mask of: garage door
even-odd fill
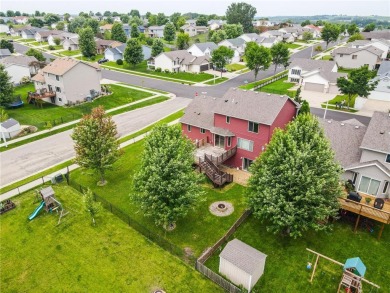
[[[313,83],[305,82],[304,89],[304,90],[309,91],[324,92],[324,85],[322,84]]]
[[[204,64],[206,65],[201,65],[200,68],[201,73],[203,71],[209,70],[209,64]]]
[[[330,85],[329,88],[329,93],[334,94],[338,94],[340,93],[337,85]]]

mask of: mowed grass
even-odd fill
[[[129,65],[125,61],[123,65],[119,65],[112,61],[110,61],[105,63],[105,65],[128,71],[131,73],[132,72],[146,73],[157,77],[177,79],[194,82],[201,82],[213,78],[213,75],[205,73],[198,73],[200,74],[186,72],[170,73],[161,72],[157,72],[153,70],[148,70],[147,67],[146,60],[135,66]]]
[[[81,53],[81,51],[79,50],[74,50],[72,51],[66,50],[62,51],[59,54],[66,56],[71,56],[80,55]]]
[[[285,43],[286,46],[291,49],[296,49],[302,46],[298,44],[289,43]]]
[[[194,210],[190,211],[186,217],[178,221],[176,229],[170,232],[166,232],[163,228],[155,226],[154,222],[150,218],[146,218],[129,196],[133,193],[133,180],[134,174],[140,169],[140,161],[143,150],[143,140],[124,148],[123,156],[113,165],[113,170],[107,173],[108,184],[103,187],[97,187],[96,183],[98,178],[92,171],[81,169],[71,172],[71,181],[85,187],[89,187],[99,195],[107,200],[153,232],[159,234],[183,249],[186,248],[193,252],[194,256],[199,256],[203,250],[215,243],[230,227],[234,222],[243,212],[245,208],[244,198],[243,200],[244,187],[236,184],[230,184],[221,190],[213,188],[206,183],[198,188],[205,190],[204,201],[197,206]],[[220,200],[225,200],[233,203],[235,209],[233,213],[226,217],[216,217],[209,212],[209,207],[211,203]]]
[[[380,228],[375,226],[375,232],[371,234],[367,230],[359,229],[357,233],[353,233],[353,223],[335,222],[333,231],[328,233],[322,232],[318,233],[312,232],[307,233],[304,237],[296,240],[272,234],[266,231],[266,226],[251,216],[235,233],[234,237],[261,251],[267,255],[264,274],[254,288],[253,292],[336,292],[342,276],[342,267],[322,258],[320,259],[312,285],[309,281],[312,271],[306,270],[306,266],[309,261],[314,265],[315,258],[305,250],[309,248],[344,264],[348,258],[360,257],[367,268],[365,278],[379,285],[381,289],[377,291],[367,284],[363,283],[364,292],[390,292],[389,280],[390,276],[390,231],[386,226],[380,241],[375,238]],[[218,273],[219,251],[205,263],[208,267]]]
[[[346,106],[348,103],[348,95],[337,95],[336,97],[331,100],[329,100],[329,104],[335,105],[336,103],[340,103],[344,101],[345,101]],[[355,100],[357,97],[357,95],[353,95],[350,100],[349,103],[349,107],[354,107],[355,101]]]
[[[218,84],[223,82],[229,79],[225,77],[218,77],[220,78],[216,78],[214,81],[214,79],[207,82],[205,82],[205,84],[210,85]]]
[[[1,216],[0,221],[1,251],[0,260],[1,272],[0,276],[2,292],[152,292],[160,288],[168,292],[223,292],[219,287],[182,262],[151,242],[129,227],[115,216],[103,210],[96,220],[98,225],[92,226],[91,221],[82,209],[81,200],[81,194],[66,185],[54,186],[56,197],[70,213],[62,219],[61,224],[57,226],[58,213],[46,213],[43,209],[35,219],[29,222],[27,218],[39,204],[34,201],[34,192],[29,192],[13,200],[18,207]]]
[[[39,129],[43,129],[48,121],[53,125],[72,121],[80,118],[85,114],[90,112],[92,108],[102,105],[107,110],[146,98],[153,95],[150,93],[146,92],[114,85],[109,85],[113,93],[109,95],[98,98],[91,102],[84,103],[78,106],[68,107],[58,106],[45,102],[42,108],[27,103],[27,91],[35,91],[33,83],[15,88],[14,96],[20,95],[25,104],[24,106],[16,109],[7,109],[8,116],[17,120],[24,125],[34,125]]]
[[[262,87],[256,90],[258,91],[270,93],[279,94],[287,94],[291,93],[291,91],[287,91],[296,84],[287,82],[287,77],[285,77],[283,78],[278,80],[272,83]]]
[[[235,63],[233,64],[229,64],[224,67],[230,72],[232,72],[244,69],[246,66],[242,64]]]

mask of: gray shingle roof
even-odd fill
[[[9,65],[13,64],[23,66],[29,66],[30,63],[34,61],[38,61],[35,57],[31,56],[17,55],[12,55],[5,58],[1,59],[0,60],[0,64],[2,64],[6,66]]]
[[[323,71],[327,71],[331,72],[334,67],[337,63],[334,61],[320,60],[315,60],[303,58],[294,58],[289,66],[289,68],[293,68],[293,67],[297,66],[301,68],[306,71],[309,71],[317,69],[322,69]]]
[[[387,153],[390,153],[390,117],[388,113],[382,112],[374,112],[369,124],[361,146],[361,148],[374,150]]]
[[[239,47],[243,45],[244,43],[245,45],[245,41],[241,38],[236,38],[232,39],[228,39],[224,40],[229,42],[236,47]]]
[[[390,61],[382,61],[377,73],[379,75],[385,75],[385,74],[390,72]]]
[[[211,133],[223,136],[234,136],[236,135],[232,132],[230,130],[218,127],[212,127],[210,130]]]
[[[229,89],[222,98],[205,97],[201,96],[196,97],[187,108],[184,116],[182,117],[181,122],[210,130],[214,125],[214,113],[233,117],[266,125],[271,125],[274,121],[286,103],[290,102],[297,106],[292,100],[285,96],[263,93],[264,92],[245,91],[237,89]]]
[[[160,54],[163,54],[172,60],[174,60],[178,59],[181,64],[188,65],[200,65],[204,63],[209,61],[207,56],[200,56],[198,57],[194,56],[185,50],[178,50],[176,51],[164,52]]]
[[[367,39],[383,39],[390,40],[390,30],[382,30],[380,31],[364,32],[360,33]]]
[[[213,42],[206,42],[202,43],[195,43],[194,46],[196,46],[203,52],[208,48],[209,48],[211,52],[212,51],[218,48],[218,46]]]
[[[241,241],[237,239],[234,239],[227,244],[221,253],[219,257],[228,261],[237,267],[249,274],[253,274],[258,268],[260,264],[265,262],[267,255],[261,252]]]
[[[373,160],[371,161],[360,162],[353,164],[347,168],[345,169],[349,170],[358,169],[356,168],[362,167],[376,165],[389,174],[390,177],[390,169],[386,166],[377,160]]]
[[[270,38],[265,38],[260,42],[263,43],[271,43],[271,44],[277,41],[277,38],[273,37],[268,37]]]
[[[369,40],[357,40],[355,41],[354,41],[350,43],[348,43],[348,47],[359,46],[364,46],[372,42]]]
[[[9,119],[1,123],[1,125],[4,129],[8,129],[15,125],[19,124],[19,122],[12,118]]]
[[[330,120],[319,119],[320,124],[324,130],[326,136],[330,141],[331,146],[335,154],[335,158],[340,164],[344,168],[357,163],[360,161],[361,151],[360,146],[367,128],[366,126],[356,125],[356,126],[347,121],[343,122],[336,121]]]
[[[382,55],[383,51],[377,48],[372,46],[367,46],[369,47],[352,48],[348,47],[341,47],[333,50],[332,55],[339,54],[349,55],[361,51],[365,50],[374,54],[378,56]]]

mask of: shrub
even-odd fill
[[[154,45],[153,44],[153,40],[154,42],[153,38],[146,38],[146,44],[150,46]]]
[[[161,68],[157,68],[156,67],[155,72],[162,72],[162,69]]]
[[[169,73],[171,72],[167,69],[165,69],[165,73]]]
[[[118,59],[117,61],[116,59],[116,64],[119,65],[123,65],[123,60],[122,59]]]
[[[55,50],[55,47],[52,45],[51,44],[48,48],[50,49],[48,50]]]
[[[323,50],[321,45],[319,45],[315,47],[315,51],[319,52]]]
[[[92,56],[89,58],[93,61],[95,61],[96,57],[97,56]]]

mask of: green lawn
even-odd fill
[[[54,45],[53,47],[55,48],[52,50],[59,50],[63,49],[63,46],[59,45]],[[50,51],[49,46],[46,47],[44,48]]]
[[[138,222],[145,226],[150,230],[161,235],[181,248],[187,248],[197,256],[205,249],[210,246],[220,238],[243,212],[245,205],[243,197],[244,187],[236,184],[230,184],[221,190],[211,188],[209,184],[204,184],[201,188],[205,191],[204,200],[195,210],[189,212],[185,218],[178,221],[176,229],[166,234],[164,229],[160,227],[156,227],[153,221],[149,218],[145,218],[139,208],[132,201],[129,196],[132,192],[132,183],[134,174],[140,167],[140,160],[143,149],[143,140],[124,148],[124,153],[118,161],[113,165],[113,170],[107,173],[108,184],[103,187],[97,187],[96,183],[98,178],[92,171],[81,169],[71,172],[71,179],[72,183],[80,184],[86,187],[90,187],[96,193],[124,211]],[[210,204],[219,200],[226,200],[233,203],[235,210],[230,216],[224,217],[217,217],[211,214],[208,209]]]
[[[260,80],[250,83],[239,86],[239,88],[246,90],[248,90],[252,89],[257,86],[274,78],[287,73],[289,71],[285,70],[273,76]]]
[[[334,58],[330,55],[325,55],[320,59],[325,60],[330,60]]]
[[[59,53],[62,55],[67,56],[73,56],[81,54],[81,51],[80,50],[68,51],[70,50],[65,50]]]
[[[90,57],[86,57],[82,56],[76,57],[76,59],[89,62],[97,62],[98,60],[103,58],[104,56],[103,54],[99,54],[95,56],[93,56],[95,57],[91,59]]]
[[[145,100],[147,101],[142,101],[138,103],[119,109],[116,110],[109,113],[111,115],[116,115],[120,114],[137,109],[149,106],[166,101],[169,99],[167,96],[158,96],[151,99]]]
[[[30,42],[34,42],[34,39],[18,39],[17,42],[24,43]]]
[[[152,95],[152,94],[145,92],[114,85],[109,85],[114,93],[111,95],[105,96],[88,103],[85,103],[78,106],[70,107],[64,107],[58,106],[48,103],[44,104],[43,108],[39,108],[31,104],[27,104],[27,91],[34,91],[34,87],[32,84],[17,87],[14,94],[15,96],[20,94],[25,104],[23,107],[15,109],[7,109],[8,116],[18,120],[21,124],[28,125],[33,125],[42,130],[49,120],[53,125],[71,121],[77,119],[81,118],[83,114],[89,113],[92,108],[102,105],[107,110],[113,108],[139,100],[143,99]]]
[[[237,63],[233,64],[229,64],[224,67],[230,72],[234,72],[235,71],[244,69],[246,66],[242,64],[238,64]]]
[[[336,97],[329,101],[329,104],[336,105],[334,104],[339,103],[345,100],[346,104],[348,101],[348,95],[337,95]],[[353,95],[351,98],[350,102],[349,100],[349,107],[354,107],[356,97],[358,96],[356,95]]]
[[[353,223],[336,222],[333,231],[328,233],[322,232],[318,233],[310,232],[304,237],[296,240],[272,234],[266,231],[266,226],[251,216],[235,233],[234,237],[254,247],[267,255],[264,274],[254,288],[253,292],[336,292],[342,275],[342,268],[339,266],[321,258],[312,284],[309,283],[311,271],[306,270],[307,262],[314,263],[313,255],[307,252],[305,248],[309,248],[343,263],[349,258],[359,256],[367,268],[365,278],[377,284],[382,288],[378,291],[371,291],[371,286],[363,283],[364,292],[390,292],[389,282],[390,274],[390,252],[389,248],[390,238],[390,229],[386,226],[381,241],[376,240],[376,235],[379,227],[375,227],[375,233],[371,234],[365,230],[359,229],[357,233],[353,233]],[[208,267],[218,272],[218,252],[205,263]]]
[[[225,77],[221,77],[223,78],[220,77],[218,78],[216,78],[215,81],[213,80],[206,82],[205,83],[205,84],[210,85],[218,84],[223,82],[229,79]]]
[[[290,43],[285,43],[288,48],[293,49],[297,49],[297,48],[301,47],[301,45]]]
[[[258,91],[276,94],[287,95],[292,95],[292,92],[287,89],[289,89],[295,85],[295,83],[289,83],[285,81],[287,81],[287,77],[282,78],[272,83],[258,89],[256,90]]]
[[[204,34],[199,34],[195,36],[191,37],[190,38],[190,45],[194,44],[195,43],[201,43],[208,42],[208,33],[202,33]]]
[[[200,287],[202,292],[222,292],[223,290],[178,259],[151,242],[129,227],[119,219],[104,209],[97,218],[97,225],[93,226],[81,206],[81,195],[75,190],[64,185],[54,187],[57,199],[71,212],[63,218],[61,224],[57,227],[58,213],[46,213],[43,209],[34,220],[28,222],[27,218],[39,204],[34,201],[34,191],[27,193],[20,197],[13,199],[16,204],[17,208],[1,216],[0,221],[1,250],[0,259],[1,273],[0,277],[2,292],[152,292],[160,288],[168,292],[196,292]]]
[[[355,69],[348,69],[340,67],[338,68],[338,72],[345,73],[349,74],[350,72],[354,70]]]
[[[137,73],[137,72],[142,73],[140,74],[145,73],[153,75],[157,77],[180,79],[181,80],[195,82],[200,82],[213,78],[213,75],[205,73],[196,74],[194,73],[185,72],[173,73],[157,72],[152,70],[148,70],[147,67],[146,61],[144,61],[134,67],[130,65],[125,63],[122,65],[118,65],[114,62],[110,61],[111,62],[106,62],[105,65],[125,70],[128,70]]]

